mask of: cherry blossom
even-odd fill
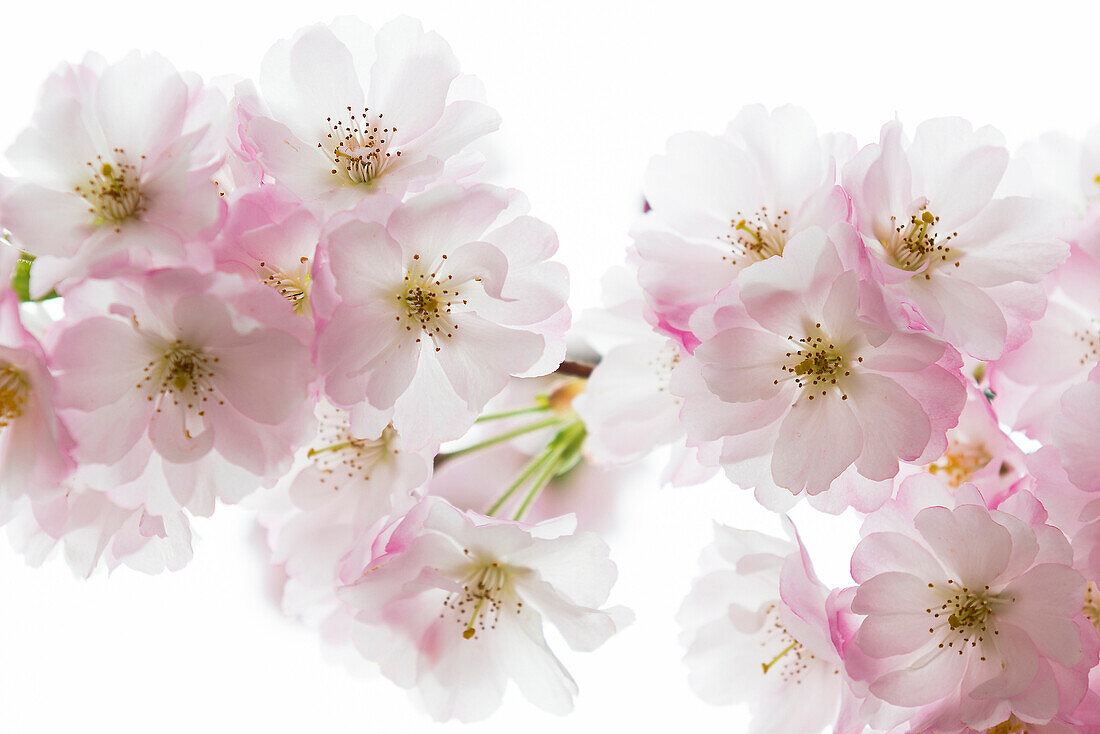
[[[947,431],[947,446],[942,455],[926,466],[902,465],[897,482],[913,474],[925,471],[936,475],[949,489],[956,490],[964,484],[973,484],[990,505],[994,506],[1020,488],[1025,480],[1027,470],[1025,453],[1001,428],[988,396],[972,385],[968,385],[967,400],[956,426]]]
[[[550,650],[543,635],[543,617],[552,623],[573,650],[591,651],[630,621],[630,614],[621,608],[601,609],[617,574],[606,545],[593,534],[568,534],[568,518],[535,525],[504,521],[462,511],[437,498],[427,498],[376,541],[373,554],[364,565],[362,576],[341,591],[342,599],[361,611],[354,639],[362,655],[379,663],[384,674],[403,687],[415,688],[428,711],[437,719],[471,721],[483,718],[498,707],[507,682],[511,679],[529,700],[552,713],[563,714],[571,710],[577,684]]]
[[[298,471],[288,475],[275,490],[286,496],[285,511],[270,512],[266,522],[273,563],[283,565],[291,582],[311,587],[327,587],[333,594],[341,560],[380,519],[409,510],[417,500],[416,490],[429,478],[434,450],[408,451],[393,427],[387,427],[376,437],[359,437],[352,433],[347,413],[321,401],[317,407],[318,430],[314,439],[306,450]]]
[[[700,465],[698,448],[687,447],[685,432],[679,418],[682,399],[669,391],[673,370],[688,354],[680,342],[660,333],[649,323],[642,295],[636,284],[623,284],[624,272],[615,271],[604,279],[606,307],[583,314],[577,324],[577,332],[586,337],[600,353],[600,359],[573,404],[588,433],[585,448],[591,460],[599,464],[622,465],[637,462],[665,445],[670,455],[661,480],[677,486],[694,484],[713,476],[715,468]]]
[[[1057,448],[1045,446],[1027,457],[1028,469],[1033,481],[1031,491],[1049,512],[1049,521],[1061,530],[1070,540],[1074,555],[1074,567],[1087,579],[1085,614],[1094,625],[1100,625],[1100,588],[1096,585],[1100,577],[1100,497],[1091,492],[1082,491],[1069,480]]]
[[[290,465],[293,450],[305,440],[311,424],[307,387],[311,374],[307,347],[291,334],[262,320],[280,314],[283,299],[272,290],[227,274],[202,274],[189,270],[159,270],[129,281],[118,280],[97,314],[60,323],[51,354],[59,374],[59,402],[78,441],[77,456],[81,461],[104,465],[120,480],[131,479],[144,469],[153,454],[163,461],[164,475],[183,506],[204,514],[212,511],[214,495],[235,502],[261,483],[272,484]]]
[[[91,54],[79,65],[64,64],[44,83],[33,121],[6,153],[21,176],[0,189],[0,225],[10,230],[23,248],[38,257],[31,278],[31,291],[37,298],[55,285],[90,276],[103,278],[128,267],[145,268],[182,261],[192,240],[217,225],[224,209],[212,174],[222,165],[222,144],[228,119],[226,101],[193,74],[182,74],[160,55],[132,53],[112,65]]]
[[[783,256],[743,270],[737,281],[745,316],[721,327],[694,351],[695,367],[685,367],[673,377],[672,390],[684,398],[682,415],[690,440],[722,442],[720,461],[729,469],[755,459],[758,482],[769,481],[795,495],[803,491],[812,495],[825,492],[852,465],[863,478],[877,483],[897,475],[899,461],[926,463],[941,455],[946,447],[945,430],[956,424],[965,400],[958,356],[950,346],[926,333],[888,330],[876,324],[874,290],[860,283],[856,272],[844,269],[833,241],[821,230],[810,230],[791,239]],[[854,236],[846,224],[834,231],[835,239]]]
[[[37,500],[54,496],[62,491],[61,483],[75,467],[71,455],[74,445],[68,430],[59,418],[55,409],[57,390],[40,343],[22,326],[17,296],[11,291],[0,291],[0,500],[10,502],[24,496]]]
[[[382,191],[396,195],[423,190],[429,184],[466,175],[477,168],[469,153],[462,155],[471,142],[495,130],[499,124],[498,114],[479,101],[458,98],[465,85],[456,84],[460,67],[449,46],[437,33],[424,31],[417,20],[397,17],[374,32],[355,18],[340,18],[331,24],[302,28],[291,39],[278,42],[263,58],[258,93],[249,81],[238,87],[238,105],[243,107],[239,152],[257,161],[264,175],[279,182],[305,201],[321,203],[330,212],[348,208],[373,192]]]
[[[311,315],[312,268],[323,222],[319,212],[301,202],[282,187],[273,185],[257,189],[243,189],[230,203],[227,220],[212,248],[216,265],[219,269],[257,280],[284,297],[292,313],[299,315]]]
[[[885,124],[878,143],[866,146],[843,170],[843,183],[852,198],[855,221],[876,261],[878,271],[898,309],[898,318],[924,325],[978,359],[994,359],[1026,340],[1028,323],[1042,315],[1045,299],[1040,281],[1068,256],[1067,244],[1054,240],[1060,226],[1052,206],[1040,200],[1021,197],[993,198],[1009,160],[998,133],[988,127],[975,130],[965,120],[944,117],[919,124],[911,145],[905,142],[899,122]]]
[[[1027,144],[1011,160],[999,132],[952,117],[925,121],[909,141],[895,120],[861,151],[846,133],[822,134],[801,108],[745,106],[722,134],[678,133],[649,164],[624,263],[604,276],[602,302],[572,325],[568,276],[553,228],[533,216],[524,194],[484,182],[500,165],[483,166],[500,119],[439,34],[404,16],[373,29],[351,17],[302,28],[267,51],[257,79],[202,79],[151,53],[61,65],[46,81],[31,122],[6,152],[15,175],[0,175],[0,526],[29,565],[59,557],[77,574],[178,571],[192,560],[192,520],[230,502],[259,520],[283,613],[316,631],[330,658],[406,688],[435,720],[479,721],[494,713],[510,687],[550,714],[568,714],[579,691],[560,647],[592,652],[632,621],[628,610],[607,604],[618,572],[600,535],[636,530],[660,486],[659,531],[638,539],[650,555],[634,580],[678,596],[690,579],[648,561],[705,545],[701,568],[677,615],[690,689],[711,705],[747,704],[754,734],[983,734],[1100,732],[1100,127],[1081,140],[1053,132]],[[707,492],[743,519],[749,497],[728,495],[730,485],[748,490],[785,530],[787,539],[715,524],[713,540],[674,532]],[[785,511],[819,511],[862,522],[855,550],[824,526],[802,539]],[[819,539],[852,573],[837,589],[819,580],[810,551]]]
[[[722,136],[686,132],[669,139],[666,153],[651,160],[645,179],[645,197],[652,209],[637,230],[633,249],[638,259],[638,279],[652,306],[673,328],[686,329],[691,313],[732,282],[740,270],[753,263],[782,253],[789,238],[810,227],[827,228],[848,218],[850,203],[837,183],[835,154],[850,144],[847,138],[820,136],[806,111],[788,105],[769,112],[761,106],[745,107]]]
[[[565,301],[568,280],[558,264],[547,261],[557,248],[556,236],[546,224],[515,211],[525,205],[494,186],[441,186],[404,202],[385,222],[371,221],[353,213],[338,219],[321,242],[339,302],[318,336],[317,357],[327,396],[336,405],[351,410],[354,431],[368,435],[390,422],[413,448],[459,437],[487,401],[503,389],[512,375],[547,373],[556,366],[564,349],[563,337],[569,314]],[[375,335],[368,343],[359,338],[365,332]]]
[[[120,504],[112,496],[89,483],[95,473],[83,470],[65,483],[64,494],[45,500],[20,505],[8,527],[9,539],[30,565],[38,566],[55,552],[59,552],[76,575],[87,579],[101,566],[112,572],[121,566],[151,574],[183,568],[192,558],[190,520],[156,473],[155,464],[151,462],[146,471],[126,486],[114,487],[114,496],[134,495],[136,489],[144,499],[135,505]]]
[[[879,729],[883,720],[907,721],[912,730],[954,732],[966,727],[982,730],[996,726],[1014,716],[1025,722],[1043,724],[1061,714],[1071,714],[1086,694],[1088,670],[1096,663],[1098,645],[1095,628],[1083,615],[1085,580],[1072,567],[1072,552],[1064,534],[1046,523],[1046,511],[1027,493],[1017,493],[996,510],[989,510],[970,484],[944,504],[931,505],[916,495],[927,492],[931,477],[914,477],[921,482],[905,489],[889,519],[872,516],[852,560],[852,573],[859,586],[852,600],[851,611],[864,616],[845,658],[849,675],[867,683],[868,694],[886,704],[870,722]]]
[[[1073,301],[1061,297],[1051,300],[1043,317],[1032,325],[1032,338],[989,366],[990,386],[997,396],[997,411],[1002,420],[1036,440],[1049,441],[1051,421],[1057,413],[1062,396],[1070,387],[1084,381],[1100,359],[1100,325],[1097,320],[1100,310],[1091,314]]]
[[[750,703],[754,717],[747,731],[756,734],[788,732],[818,732],[837,721],[843,707],[853,703],[839,653],[832,642],[830,592],[816,577],[804,548],[788,520],[785,524],[793,541],[780,540],[757,532],[715,525],[715,539],[702,556],[704,575],[697,579],[678,613],[692,690],[711,704]]]

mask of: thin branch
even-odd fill
[[[566,375],[584,378],[588,378],[592,373],[595,367],[593,363],[569,360],[565,360],[556,368],[556,373]]]

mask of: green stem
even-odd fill
[[[509,440],[513,438],[550,427],[560,423],[563,419],[555,416],[505,432],[496,436],[463,448],[439,456],[437,460],[446,460],[477,451]]]
[[[531,486],[512,519],[518,521],[523,517],[536,498],[549,483],[555,474],[558,468],[557,460],[564,451],[564,445],[559,445],[553,449],[532,482]]]
[[[562,468],[562,458],[578,448],[577,441],[583,441],[586,434],[584,424],[576,422],[562,430],[548,447],[549,453],[542,463],[542,467],[535,476],[527,493],[512,519],[517,521],[521,519],[543,490]]]
[[[528,414],[544,412],[551,409],[549,405],[539,405],[539,406],[483,415],[477,418],[476,422],[485,422],[513,417]]]
[[[553,444],[550,444],[528,462],[519,475],[507,489],[489,508],[485,514],[488,516],[494,516],[511,497],[542,465],[550,455]]]

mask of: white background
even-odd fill
[[[396,2],[65,2],[8,2],[0,12],[0,146],[5,146],[28,121],[40,81],[62,60],[76,61],[91,48],[113,59],[134,47],[161,52],[183,68],[207,75],[255,75],[267,46],[303,25],[353,13],[376,25],[405,12],[447,37],[467,72],[479,75],[504,122],[495,143],[507,159],[497,181],[526,191],[536,214],[556,226],[561,238],[561,257],[573,271],[575,307],[594,304],[599,273],[621,260],[628,227],[641,203],[639,185],[646,162],[672,133],[693,128],[719,132],[744,103],[795,103],[810,109],[822,130],[847,130],[866,143],[895,114],[909,125],[936,115],[955,114],[1000,127],[1013,145],[1052,127],[1078,135],[1099,121],[1100,11],[1093,2],[754,2]],[[60,558],[35,571],[0,543],[0,732],[328,732],[425,731],[438,729],[385,679],[353,674],[326,660],[313,633],[279,614],[260,536],[246,510],[223,507],[212,520],[197,523],[196,559],[184,572],[150,578],[124,570],[84,582],[73,579]],[[644,730],[746,731],[743,709],[706,707],[687,692],[673,618],[714,520],[777,532],[778,523],[741,492],[718,480],[705,488],[677,491],[638,486],[623,493],[621,527],[608,537],[622,573],[612,601],[633,607],[639,621],[595,654],[563,656],[582,688],[576,712],[565,720],[542,714],[515,697],[477,732]],[[802,507],[795,515],[827,582],[842,583],[856,525],[851,518],[823,519]]]

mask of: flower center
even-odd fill
[[[167,399],[171,399],[175,405],[183,405],[189,410],[198,408],[197,416],[204,416],[203,404],[208,402],[210,394],[216,391],[212,380],[215,365],[220,358],[210,356],[201,350],[183,344],[181,340],[175,340],[160,357],[150,362],[144,369],[145,375],[137,388],[149,390],[148,400],[153,401],[158,394]],[[223,400],[218,400],[219,405],[225,404]]]
[[[986,734],[1027,734],[1027,725],[1012,715],[1009,719],[1004,722],[986,730]]]
[[[496,561],[472,561],[467,574],[461,580],[462,590],[450,594],[443,602],[444,610],[439,617],[453,616],[456,622],[463,625],[462,634],[463,639],[476,639],[481,632],[495,628],[505,607],[514,603],[516,615],[522,612],[523,603],[514,597],[510,588],[508,567]],[[471,551],[464,549],[464,553],[469,556]]]
[[[954,233],[939,239],[935,227],[940,218],[923,208],[909,217],[909,221],[903,224],[898,224],[896,217],[891,217],[894,233],[891,239],[882,243],[893,259],[896,266],[910,272],[924,271],[927,279],[931,278],[926,269],[939,262],[946,262],[954,256],[952,249],[946,244],[958,235]],[[956,259],[955,266],[960,266]]]
[[[91,173],[87,183],[74,187],[75,192],[82,196],[89,204],[89,211],[93,216],[97,225],[107,223],[115,226],[116,231],[121,223],[141,213],[145,207],[145,200],[140,190],[139,184],[140,172],[138,167],[126,162],[124,149],[117,147],[114,151],[114,163],[103,160],[102,156],[98,156],[95,162],[85,162]]]
[[[318,445],[309,449],[307,455],[318,467],[321,473],[320,482],[334,481],[337,486],[346,479],[370,480],[372,471],[380,464],[399,451],[391,446],[398,434],[388,425],[378,439],[359,439],[351,433],[347,415],[334,409],[331,415],[322,414]]]
[[[275,266],[263,261],[259,262],[260,269],[264,284],[274,289],[291,303],[295,314],[302,315],[308,312],[311,275],[308,265],[309,257],[300,257],[300,267],[294,272],[284,272]]]
[[[21,416],[26,399],[28,390],[27,382],[20,371],[10,364],[0,363],[0,429],[9,425],[14,420]]]
[[[730,232],[718,237],[730,246],[730,254],[722,257],[733,265],[741,263],[747,264],[782,254],[787,238],[787,230],[785,220],[789,213],[786,209],[773,217],[764,206],[759,211],[746,217],[739,211],[736,217],[730,221]]]
[[[425,272],[414,265],[404,277],[404,291],[396,293],[396,298],[403,306],[404,314],[396,316],[397,320],[405,319],[407,331],[417,330],[427,334],[433,341],[439,337],[452,338],[457,325],[449,323],[447,316],[451,313],[453,302],[459,300],[458,291],[448,283],[453,279],[451,275],[441,275],[436,272]],[[413,257],[419,265],[419,254]],[[446,261],[448,255],[442,255],[442,260]],[[421,342],[420,337],[416,337],[416,342]]]
[[[843,354],[830,340],[826,335],[798,337],[787,336],[793,347],[785,356],[789,361],[781,367],[784,376],[775,380],[773,384],[779,384],[780,379],[793,379],[796,385],[806,393],[809,400],[813,400],[820,389],[820,396],[826,396],[831,388],[840,388],[842,400],[846,400],[847,396],[839,384],[841,380],[851,374]],[[822,324],[818,323],[815,328],[820,329]],[[862,356],[857,360],[862,363]]]
[[[774,672],[783,683],[800,682],[805,673],[817,659],[815,655],[807,650],[798,640],[794,638],[782,622],[778,604],[773,602],[765,609],[765,621],[759,645],[766,660],[760,663],[764,675]]]
[[[951,439],[948,448],[939,461],[929,465],[929,472],[943,475],[949,486],[956,489],[964,483],[970,480],[974,474],[989,464],[993,457],[983,444],[973,444]]]
[[[401,151],[390,150],[393,136],[397,131],[395,126],[383,127],[382,114],[371,113],[365,106],[361,114],[357,114],[348,106],[348,121],[325,118],[330,130],[323,142],[318,142],[318,147],[328,151],[334,164],[331,173],[353,184],[369,184],[383,174],[392,161],[401,156]]]
[[[926,613],[930,615],[932,622],[928,633],[944,632],[946,636],[937,646],[941,649],[956,649],[961,656],[968,646],[974,648],[985,641],[987,636],[999,634],[993,623],[995,619],[995,605],[1003,600],[990,592],[988,585],[978,592],[949,579],[940,591],[943,601],[942,606],[926,608]],[[929,588],[935,589],[937,584],[929,583]]]

